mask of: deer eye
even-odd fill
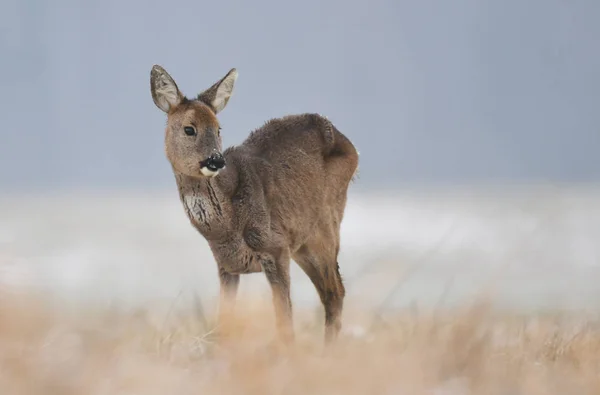
[[[194,127],[190,126],[186,126],[185,128],[184,126],[184,131],[186,135],[191,136],[192,136],[196,135],[196,131]]]

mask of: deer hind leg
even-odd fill
[[[325,311],[325,342],[328,344],[337,338],[342,325],[341,320],[345,290],[339,270],[339,266],[337,260],[337,246],[327,250],[322,247],[324,244],[322,238],[319,243],[315,242],[304,244],[294,255],[294,259],[308,276],[314,285],[319,295]]]

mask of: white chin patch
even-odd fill
[[[219,170],[215,171],[213,171],[207,168],[207,167],[203,167],[200,169],[202,174],[207,177],[212,177],[216,176],[219,172]]]

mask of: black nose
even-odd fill
[[[216,171],[221,169],[225,167],[225,160],[221,153],[214,153],[210,155],[210,157],[205,160],[201,162],[201,167],[205,167],[212,171]]]

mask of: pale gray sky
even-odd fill
[[[149,88],[149,71],[154,62],[163,65],[190,97],[212,84],[234,66],[240,72],[233,98],[221,115],[225,145],[236,144],[268,118],[296,112],[317,112],[327,115],[357,146],[361,154],[361,185],[386,187],[415,182],[459,182],[600,180],[600,3],[596,0],[499,0],[413,1],[393,0],[215,1],[76,1],[2,0],[0,16],[1,90],[0,189],[82,187],[167,187],[174,183],[163,150],[164,115],[152,104]]]

